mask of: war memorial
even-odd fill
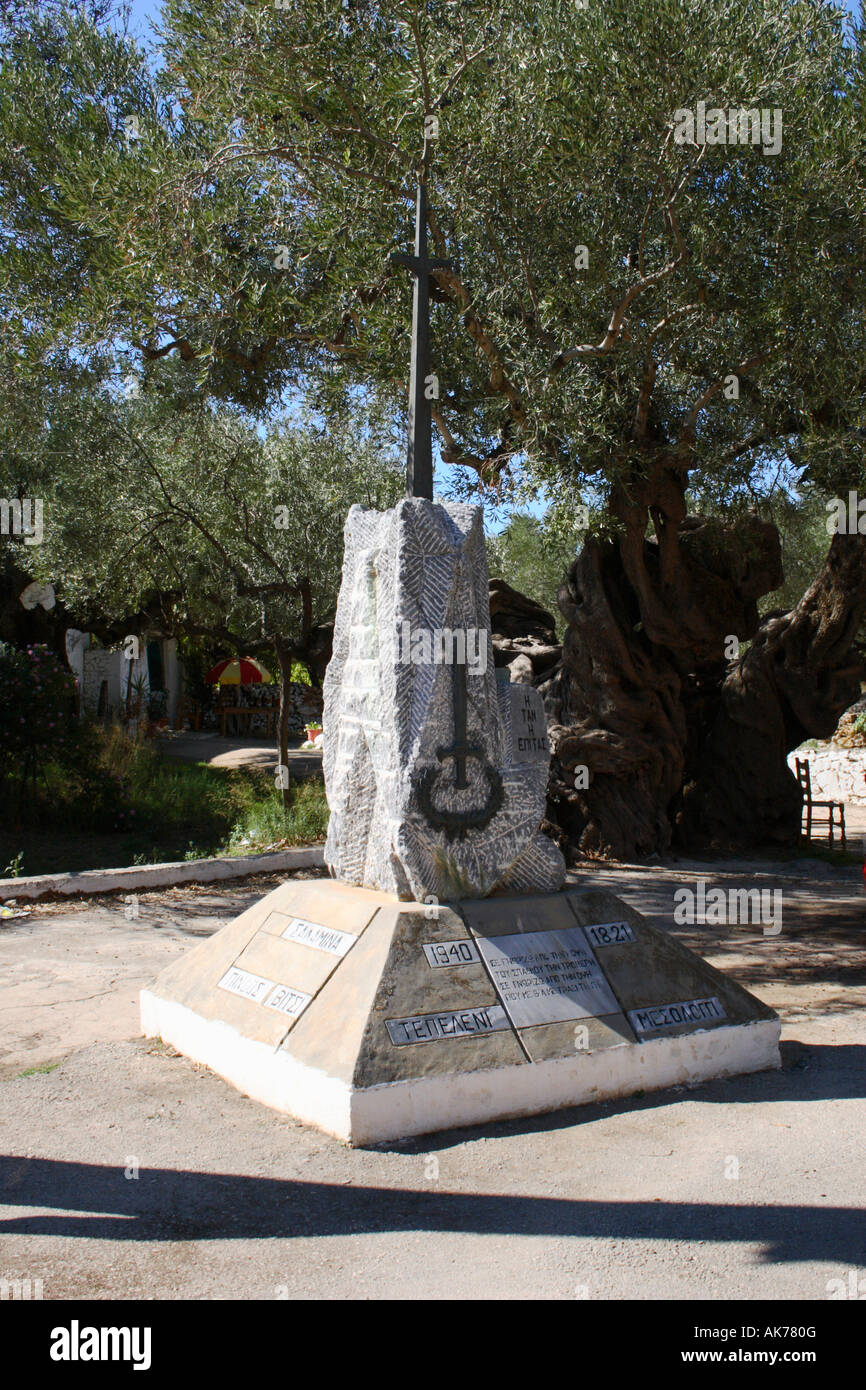
[[[141,996],[141,1027],[227,1079],[245,1094],[357,1146],[778,1066],[780,1023],[773,1011],[612,895],[568,882],[562,853],[542,831],[549,761],[544,704],[537,690],[494,670],[482,509],[434,499],[430,409],[429,276],[441,263],[427,256],[427,145],[418,187],[414,256],[395,256],[415,277],[406,498],[384,513],[353,505],[346,522],[344,567],[324,702],[325,781],[331,816],[325,853],[330,879],[286,882],[165,970]]]

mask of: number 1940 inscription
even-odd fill
[[[429,965],[435,967],[454,966],[480,962],[478,950],[474,943],[466,939],[428,944],[424,944],[423,948]]]

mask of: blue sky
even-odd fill
[[[161,8],[160,0],[131,0],[130,6],[131,16],[131,27],[135,33],[143,39],[147,37],[150,19],[157,19]],[[840,0],[840,7],[846,10],[855,17],[860,9],[860,0]]]
[[[150,20],[158,18],[162,5],[155,0],[132,0],[130,6],[131,22],[130,26],[132,31],[143,38],[147,35]]]

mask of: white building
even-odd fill
[[[176,640],[155,632],[147,632],[126,638],[118,648],[105,648],[89,633],[70,628],[66,634],[67,657],[77,680],[83,709],[98,717],[118,715],[139,699],[145,712],[152,693],[166,691],[166,703],[162,713],[172,722],[176,719],[182,679]]]

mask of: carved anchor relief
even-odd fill
[[[450,745],[438,747],[436,756],[439,762],[454,761],[453,789],[464,790],[469,786],[466,771],[468,758],[479,760],[487,786],[487,797],[481,806],[458,809],[437,804],[433,791],[443,782],[443,769],[434,766],[425,769],[417,779],[415,789],[419,806],[426,821],[432,828],[443,831],[449,839],[464,836],[468,830],[484,828],[503,806],[504,790],[499,772],[489,762],[482,748],[467,741],[467,701],[466,666],[456,662],[452,667],[452,692],[454,739]]]

